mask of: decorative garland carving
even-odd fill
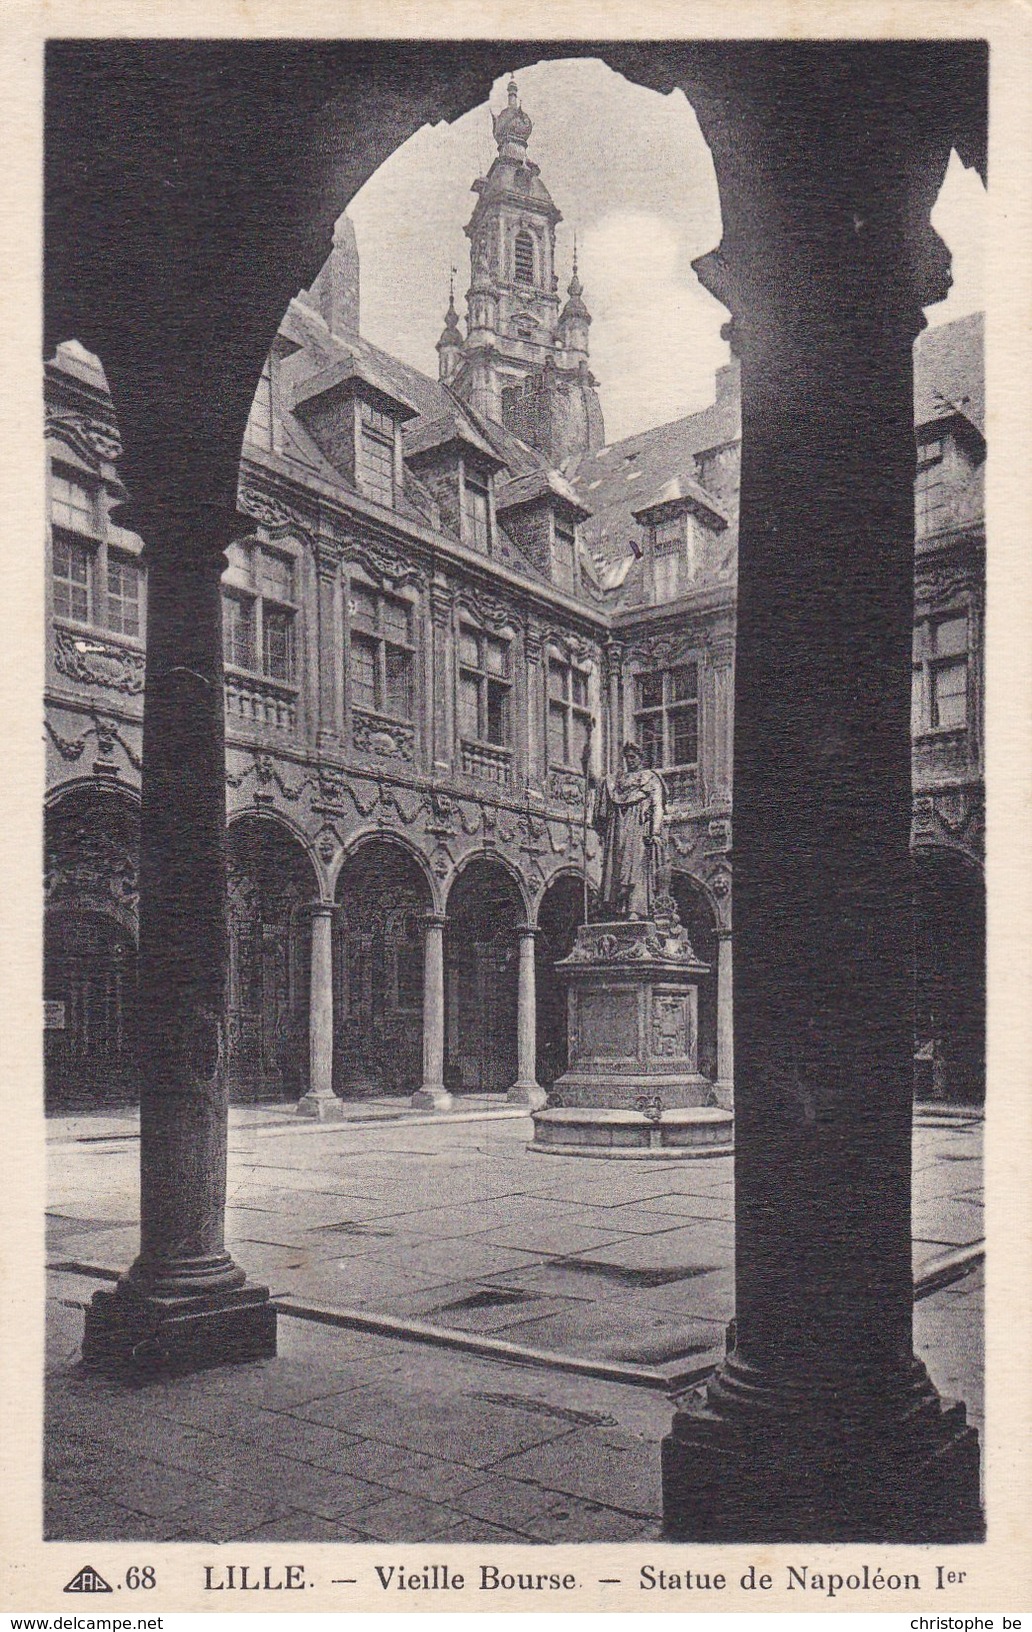
[[[134,696],[143,693],[145,677],[145,659],[143,653],[117,645],[91,633],[76,634],[58,625],[54,630],[54,662],[58,672],[79,684],[107,689]]]
[[[425,583],[425,573],[409,558],[365,537],[359,538],[353,535],[345,541],[342,559],[351,562],[357,562],[378,586],[385,589],[396,589],[410,583],[422,587]]]
[[[63,441],[97,471],[101,460],[116,461],[123,451],[117,432],[110,426],[96,420],[47,405],[45,409],[45,432]]]
[[[238,790],[248,778],[253,776],[258,788],[267,791],[274,785],[284,799],[290,802],[297,802],[306,788],[311,785],[313,778],[307,777],[298,786],[292,787],[285,783],[271,755],[257,751],[253,756],[251,764],[238,774],[226,772],[226,785]]]
[[[237,503],[240,510],[269,529],[282,534],[289,533],[307,542],[311,541],[313,521],[281,499],[243,480],[238,489]]]
[[[518,631],[523,627],[523,619],[515,609],[495,596],[483,591],[466,587],[459,591],[456,597],[456,604],[463,608],[477,621],[485,627],[497,630],[507,628]]]

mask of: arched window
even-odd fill
[[[515,278],[517,282],[534,284],[534,247],[532,235],[527,230],[521,230],[516,234],[514,250]]]

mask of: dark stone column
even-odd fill
[[[224,1246],[227,1145],[226,1027],[228,948],[225,870],[225,787],[220,578],[226,560],[212,540],[227,535],[222,517],[164,512],[142,516],[138,523],[147,543],[148,610],[140,849],[139,1025],[141,1080],[141,1239],[139,1256],[112,1292],[97,1293],[87,1311],[83,1351],[85,1360],[188,1367],[275,1353],[276,1316],[266,1288],[251,1285]]]
[[[946,293],[945,253],[926,223],[940,174],[920,188],[873,116],[866,147],[828,117],[822,144],[799,128],[764,130],[762,147],[736,159],[739,190],[725,197],[725,242],[699,271],[733,313],[732,342],[742,362],[742,478],[736,659],[734,1032],[736,1143],[736,1314],[727,1357],[709,1384],[681,1406],[663,1448],[665,1534],[678,1540],[968,1541],[981,1535],[977,1438],[961,1406],[942,1402],[913,1352],[910,1202],[913,1068],[909,685],[914,561],[913,341],[922,323],[920,307]]]

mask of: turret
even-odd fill
[[[589,328],[592,320],[583,299],[583,287],[578,276],[577,250],[575,245],[572,277],[568,287],[568,299],[560,315],[557,326],[557,345],[567,356],[567,362],[572,365],[587,360],[589,347]]]
[[[447,385],[454,378],[462,358],[463,341],[459,326],[459,319],[454,300],[454,286],[452,282],[444,328],[436,347],[439,357],[439,380]]]

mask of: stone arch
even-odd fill
[[[986,1004],[986,905],[984,876],[979,862],[966,851],[954,845],[919,845],[912,852],[914,895],[915,1094],[919,1099],[939,1102],[982,1103],[985,1092]]]
[[[453,879],[448,894],[444,937],[446,1036],[445,1085],[453,1092],[497,1093],[509,1088],[516,1079],[518,945],[517,926],[533,922],[525,884],[512,864],[499,854],[480,850],[466,857]]]
[[[584,916],[583,877],[579,869],[564,865],[549,876],[537,902],[535,951],[536,971],[536,1004],[537,1082],[548,1090],[567,1067],[567,1011],[565,981],[556,972],[556,965],[570,953]],[[589,887],[589,913],[596,895]]]
[[[44,822],[44,899],[45,1095],[48,1110],[131,1103],[138,1093],[136,982],[139,803],[129,790],[81,779],[57,789],[47,803]]]
[[[400,835],[375,829],[366,831],[350,843],[335,876],[334,991],[334,1088],[344,1098],[410,1095],[420,1087],[422,1070],[424,943],[427,916],[437,910],[436,893],[423,856]]]
[[[436,912],[444,911],[444,903],[439,882],[429,867],[425,853],[401,831],[370,825],[357,830],[349,836],[334,866],[328,870],[329,896],[335,902],[338,897],[341,877],[351,860],[366,846],[381,842],[395,846],[404,852],[419,870],[430,897],[431,908]]]
[[[709,966],[709,973],[699,978],[699,1070],[713,1081],[717,1076],[717,980],[718,946],[717,932],[722,923],[719,909],[705,882],[687,870],[672,869],[670,881],[670,891],[697,956]]]
[[[242,812],[230,821],[227,836],[227,887],[230,959],[229,980],[228,1074],[231,1096],[240,1101],[299,1098],[308,1075],[308,1033],[312,904],[319,899],[319,872],[304,838],[278,812]]]
[[[531,894],[525,879],[515,864],[500,851],[479,848],[464,855],[456,865],[450,879],[445,901],[445,912],[450,911],[455,889],[463,875],[474,865],[485,862],[497,865],[509,878],[518,896],[524,923],[532,925],[535,920]]]

